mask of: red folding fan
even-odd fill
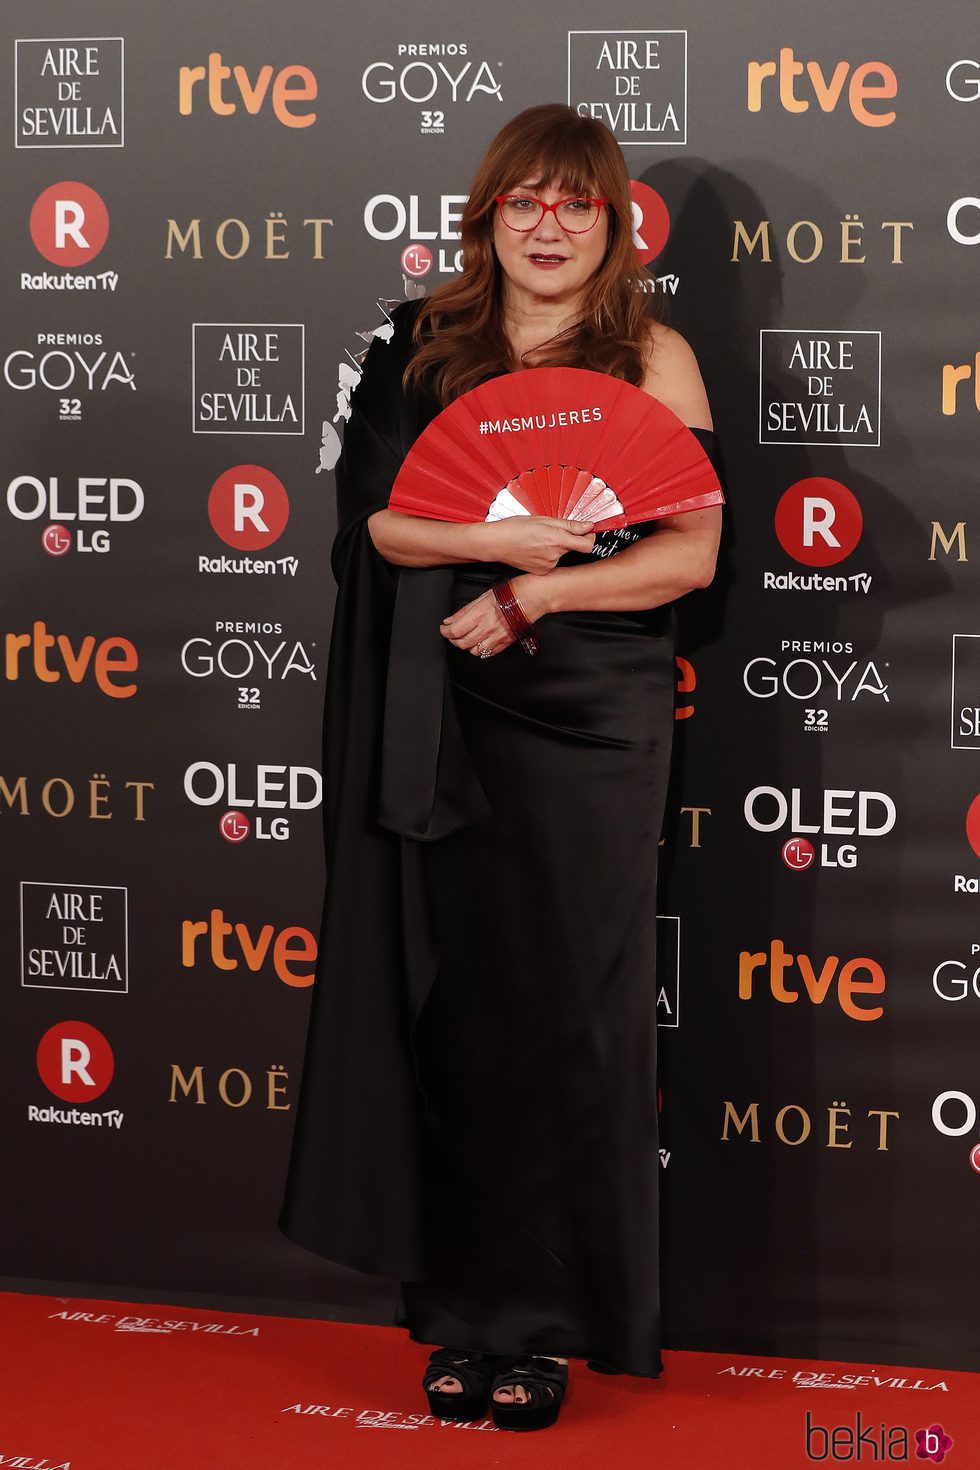
[[[494,520],[521,513],[595,522],[597,529],[611,529],[725,503],[713,465],[692,431],[659,400],[619,378],[587,370],[564,367],[540,367],[501,375],[460,396],[433,419],[411,447],[393,484],[388,508],[434,519],[465,522]]]

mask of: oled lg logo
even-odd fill
[[[775,531],[781,547],[797,562],[813,568],[832,566],[850,556],[859,542],[863,528],[863,516],[858,500],[842,482],[825,477],[807,477],[790,486],[779,499],[774,516]],[[870,574],[827,575],[819,572],[807,574],[763,572],[763,587],[768,590],[870,592],[872,578]]]
[[[842,842],[833,839],[881,837],[892,831],[896,821],[895,802],[883,792],[826,789],[814,810],[807,806],[799,788],[793,788],[787,795],[774,786],[758,786],[749,791],[743,803],[743,815],[748,826],[759,833],[777,833],[788,827],[792,835],[782,848],[783,859],[787,866],[801,871],[818,863],[823,868],[854,869],[858,863],[858,847],[854,841]],[[821,839],[816,849],[809,837]]]
[[[105,202],[93,188],[76,181],[64,181],[47,187],[37,198],[30,215],[30,234],[37,251],[54,265],[69,268],[86,264],[101,252],[108,236],[109,220]],[[112,271],[78,274],[66,268],[62,274],[21,272],[20,281],[21,290],[114,291],[118,283],[118,275]]]
[[[381,193],[370,197],[365,206],[363,220],[365,231],[373,239],[383,242],[398,241],[408,236],[402,255],[402,268],[408,277],[417,278],[426,275],[435,266],[442,274],[462,271],[462,249],[445,249],[446,243],[460,240],[461,234],[458,228],[467,196],[440,194],[436,211],[437,219],[423,209],[419,195],[411,194],[403,198],[397,194]],[[425,241],[441,241],[435,254]]]
[[[6,494],[7,511],[19,522],[37,522],[47,515],[48,521],[41,533],[41,545],[48,555],[59,558],[74,548],[80,553],[108,553],[111,543],[108,525],[136,521],[143,513],[145,498],[141,486],[133,480],[119,477],[77,477],[62,485],[56,475],[46,479],[22,474],[9,482]]]
[[[949,1089],[934,1098],[931,1116],[933,1125],[937,1132],[948,1138],[963,1138],[976,1132],[978,1120],[977,1104],[971,1095],[957,1089]],[[968,1151],[968,1163],[975,1172],[980,1173],[980,1144],[971,1142]]]
[[[234,762],[222,767],[207,761],[199,761],[186,768],[184,776],[184,794],[192,804],[202,807],[228,806],[218,821],[218,830],[227,842],[237,844],[247,839],[254,830],[256,840],[289,840],[291,819],[284,813],[315,810],[322,802],[322,777],[317,770],[309,767],[259,764],[251,771],[240,770]],[[254,825],[243,809],[248,808],[254,812]]]
[[[227,544],[241,551],[262,551],[276,542],[283,533],[289,518],[289,499],[282,482],[270,471],[258,465],[237,465],[222,473],[212,486],[208,503],[208,515],[213,530]],[[204,573],[240,573],[295,576],[299,559],[292,556],[273,558],[238,557],[198,555],[198,571]]]
[[[852,69],[850,62],[839,60],[828,77],[819,61],[798,62],[792,47],[781,47],[776,60],[749,61],[747,71],[747,105],[750,112],[761,112],[764,101],[776,102],[786,111],[796,114],[808,113],[813,102],[825,114],[834,113],[845,96],[847,108],[856,122],[866,127],[880,128],[892,125],[897,113],[887,105],[898,94],[897,76],[891,66],[879,61],[862,62]]]

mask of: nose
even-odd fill
[[[561,228],[555,216],[555,211],[544,211],[542,218],[532,233],[533,240],[544,242],[554,242],[564,237],[565,233]]]

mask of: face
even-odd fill
[[[494,206],[493,242],[504,276],[505,302],[514,306],[539,304],[545,301],[572,303],[603,262],[609,235],[608,206],[602,206],[597,224],[582,234],[569,233],[558,223],[554,211],[545,212],[537,227],[526,232],[516,232],[503,223],[499,209]],[[535,187],[536,175],[530,174],[501,193],[528,193],[548,204],[571,195],[574,191],[556,188],[552,185]],[[548,263],[540,257],[558,257],[556,263]]]

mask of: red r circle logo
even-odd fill
[[[781,496],[775,511],[775,530],[782,548],[799,563],[816,567],[829,566],[845,559],[854,550],[862,534],[863,518],[859,503],[851,491],[840,482],[826,477],[809,477],[796,482]]]
[[[971,847],[975,855],[980,856],[980,795],[976,795],[968,810],[966,820],[966,834]]]
[[[215,482],[209,494],[208,512],[211,525],[221,539],[237,549],[248,551],[263,549],[277,540],[285,528],[289,514],[289,502],[285,488],[277,477],[265,468],[256,465],[242,464],[225,471]]]
[[[100,195],[88,185],[75,181],[64,181],[50,186],[37,197],[30,216],[30,233],[35,246],[46,259],[57,265],[68,267],[86,264],[101,251],[107,239],[109,228],[108,212]]]
[[[50,1092],[61,1099],[71,1102],[89,1102],[100,1096],[108,1087],[114,1074],[114,1059],[111,1047],[103,1034],[92,1025],[79,1020],[67,1020],[56,1023],[45,1032],[37,1046],[36,1061],[39,1075]]]
[[[664,200],[653,188],[641,182],[630,180],[630,191],[632,203],[632,217],[633,243],[639,265],[647,265],[660,254],[667,242],[670,229],[670,217]]]

